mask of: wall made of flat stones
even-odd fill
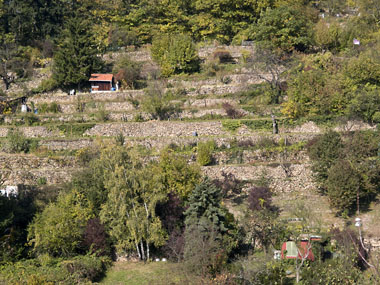
[[[290,167],[291,176],[288,176],[281,166],[273,167],[261,165],[255,166],[248,166],[244,165],[238,166],[226,165],[207,167],[202,168],[204,174],[213,179],[222,179],[221,172],[232,173],[237,178],[244,181],[256,181],[264,177],[268,179],[271,189],[274,189],[277,193],[282,192],[288,193],[294,191],[307,192],[305,191],[316,189],[316,186],[312,179],[312,173],[309,164],[292,164]]]
[[[93,140],[89,139],[82,139],[80,140],[75,140],[71,141],[67,140],[57,140],[41,141],[39,145],[44,146],[51,150],[75,150],[87,147],[89,147],[94,143]]]
[[[195,130],[200,136],[205,135],[210,136],[223,135],[227,134],[222,128],[221,122],[183,122],[149,121],[151,122],[133,123],[135,122],[127,123],[119,123],[99,124],[86,131],[84,135],[95,136],[115,136],[121,133],[127,137],[151,137],[149,136],[160,137],[191,136]]]
[[[78,102],[78,101],[82,102],[101,101],[105,102],[110,101],[125,101],[129,98],[133,98],[137,96],[141,96],[143,94],[143,90],[125,90],[118,92],[96,93],[82,93],[75,95],[68,95],[65,93],[42,94],[29,98],[27,102],[34,102],[35,104],[48,103],[53,103],[53,102],[65,104],[73,104]]]

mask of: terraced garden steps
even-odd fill
[[[4,185],[14,185],[21,184],[32,185],[36,184],[39,178],[44,178],[48,184],[59,184],[70,181],[71,175],[80,169],[80,167],[74,157],[70,156],[39,157],[31,154],[12,154],[0,153],[0,173],[5,181]]]

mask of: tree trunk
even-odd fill
[[[273,134],[278,134],[279,130],[278,132],[278,124],[275,116],[272,114],[271,116],[272,120],[273,130]]]
[[[298,252],[297,250],[296,265],[296,281],[297,285],[299,283],[300,267],[298,265]]]
[[[148,242],[146,242],[147,250],[147,259],[149,262],[150,256],[150,250]]]
[[[139,258],[141,261],[142,257],[139,249],[138,243],[136,242],[135,242],[136,250]]]
[[[9,81],[4,77],[2,78],[3,80],[3,82],[5,86],[5,89],[8,90],[10,85]]]
[[[141,250],[142,260],[146,261],[144,260],[146,260],[145,256],[144,245],[143,246],[143,242],[141,239],[140,244]]]

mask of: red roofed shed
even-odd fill
[[[311,244],[307,241],[303,240],[297,246],[295,242],[293,241],[284,242],[281,249],[281,258],[284,259],[296,259],[297,257],[300,259],[304,257],[305,258],[311,261],[314,261],[315,259],[314,255],[311,248]]]
[[[91,84],[91,91],[109,91],[113,90],[114,82],[113,74],[91,74],[91,76],[89,80]]]

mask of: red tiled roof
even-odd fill
[[[98,81],[111,82],[113,77],[113,74],[91,74],[91,76],[89,80],[90,81]]]

